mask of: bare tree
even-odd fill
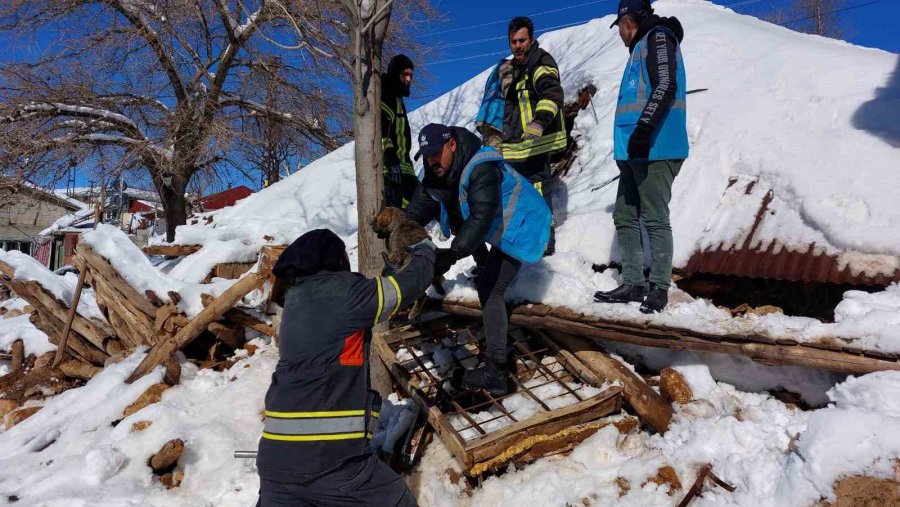
[[[248,142],[241,129],[249,119],[264,117],[288,125],[325,150],[332,150],[349,137],[339,119],[328,118],[315,93],[278,103],[279,110],[266,103],[266,88],[250,86],[255,75],[266,72],[262,62],[278,47],[267,42],[277,40],[293,23],[273,0],[213,0],[170,0],[163,2],[144,0],[10,0],[0,5],[0,31],[22,42],[29,33],[54,31],[59,36],[42,55],[28,61],[5,64],[0,70],[0,165],[7,176],[49,182],[61,176],[72,164],[86,162],[100,154],[118,160],[113,170],[145,169],[159,193],[167,221],[167,240],[173,240],[175,228],[187,220],[185,189],[195,173],[214,171],[228,162],[237,139]],[[271,93],[304,94],[316,87],[297,87],[298,75],[310,83],[324,83],[329,78],[327,61],[303,71],[295,66]],[[320,41],[302,39],[301,58],[312,57]],[[303,33],[304,37],[327,34]]]
[[[818,35],[833,38],[842,38],[845,33],[841,18],[835,15],[843,3],[843,0],[794,0],[785,8],[775,8],[767,15],[762,18],[767,21],[784,26],[800,32]]]

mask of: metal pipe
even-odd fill
[[[234,459],[257,459],[257,451],[237,450],[239,451],[234,451]]]

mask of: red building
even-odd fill
[[[199,211],[210,211],[219,209],[234,205],[237,201],[247,197],[253,193],[251,189],[242,185],[195,200],[192,204]]]

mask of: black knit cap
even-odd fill
[[[390,60],[387,70],[387,74],[392,77],[397,78],[400,74],[402,72],[407,69],[414,69],[414,65],[411,59],[405,55],[401,54],[398,54]]]
[[[313,275],[322,271],[350,271],[349,261],[347,257],[345,244],[335,233],[327,229],[316,229],[300,236],[283,252],[273,269],[273,273],[277,278],[286,280]]]

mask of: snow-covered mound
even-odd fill
[[[683,51],[689,90],[706,89],[688,97],[688,127],[692,153],[674,184],[671,207],[675,240],[674,265],[683,266],[697,248],[732,243],[751,227],[756,210],[741,209],[750,201],[731,203],[725,193],[731,179],[751,180],[776,193],[781,219],[768,224],[756,237],[763,243],[777,237],[783,246],[806,246],[815,241],[817,250],[832,254],[850,250],[871,255],[841,257],[856,272],[880,268],[893,269],[890,259],[900,258],[900,236],[896,232],[900,209],[893,192],[900,187],[900,149],[885,132],[891,120],[883,110],[898,107],[896,99],[885,99],[883,87],[894,71],[897,55],[791,31],[707,2],[663,0],[654,4],[660,15],[678,17],[686,29]],[[589,81],[599,88],[592,105],[576,118],[575,129],[581,148],[575,165],[554,190],[558,254],[526,267],[508,294],[511,298],[562,306],[614,320],[647,320],[632,306],[593,304],[591,294],[617,285],[612,272],[594,273],[590,266],[619,259],[611,213],[617,184],[606,184],[619,174],[612,156],[612,125],[618,86],[628,54],[608,16],[580,26],[548,33],[539,42],[559,61],[568,98]],[[288,243],[307,230],[327,226],[346,239],[355,263],[356,223],[353,143],[316,161],[294,175],[214,215],[213,224],[178,227],[177,243],[209,245],[196,256],[227,250],[236,257],[251,255],[265,242]],[[758,333],[803,340],[837,336],[862,340],[860,346],[900,352],[900,330],[895,332],[900,305],[893,290],[867,298],[857,297],[843,306],[836,325],[778,314],[732,319],[729,313],[681,294],[663,314],[650,318],[657,323],[713,333]],[[488,70],[410,114],[413,133],[431,121],[472,127]],[[475,292],[460,274],[470,266],[465,260],[450,274],[451,298],[471,298]]]

